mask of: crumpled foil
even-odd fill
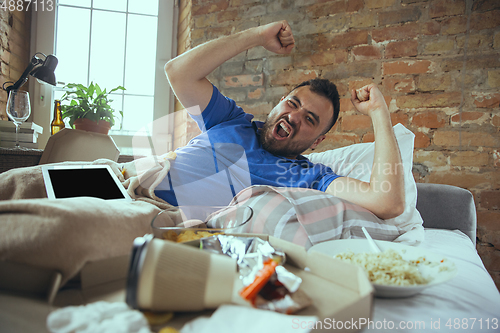
[[[279,265],[276,270],[278,280],[285,285],[290,292],[295,292],[298,288],[302,280],[298,277],[286,270],[283,266],[286,260],[285,253],[272,247],[270,243],[258,237],[241,237],[225,235],[219,235],[215,237],[205,238],[201,240],[201,249],[220,254],[224,254],[236,259],[240,276],[245,287],[254,281],[257,273],[263,268],[264,262],[268,259],[273,259],[278,261]]]
[[[200,240],[200,245],[201,249],[209,252],[226,255],[236,260],[240,278],[244,286],[250,285],[264,266],[264,263],[270,259],[280,263],[275,269],[275,273],[261,293],[257,298],[252,301],[254,307],[285,313],[293,313],[311,304],[311,300],[299,289],[302,279],[289,271],[283,266],[286,259],[285,253],[278,249],[276,249],[268,242],[258,237],[242,237],[226,235],[218,235],[214,237],[204,238]]]

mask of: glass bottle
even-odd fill
[[[53,120],[51,124],[51,135],[53,135],[62,129],[65,128],[65,124],[62,119],[61,108],[61,104],[60,100],[55,100],[54,105],[54,115]]]

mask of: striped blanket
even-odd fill
[[[388,224],[369,211],[359,206],[320,191],[309,189],[277,187],[262,185],[255,185],[242,190],[233,200],[230,205],[245,206],[250,206],[254,212],[252,219],[245,232],[268,234],[303,246],[307,248],[324,241],[338,239],[365,238],[361,229],[364,226],[374,239],[392,241],[403,233],[394,225]]]

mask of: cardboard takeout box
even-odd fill
[[[230,303],[240,304],[245,303],[237,293],[243,287],[236,271],[236,260],[227,256],[199,250],[199,240],[183,243],[176,243],[155,238],[150,240],[148,244],[144,243],[141,251],[133,252],[127,287],[127,304],[143,310],[164,311],[197,311],[214,308],[221,304]],[[237,235],[258,237],[269,242],[275,248],[285,252],[286,256],[285,268],[302,279],[301,289],[311,298],[313,304],[294,314],[294,317],[307,316],[316,316],[319,320],[315,323],[300,323],[304,327],[309,326],[316,330],[356,332],[362,329],[361,324],[367,323],[371,316],[373,301],[373,288],[365,272],[360,268],[317,252],[308,253],[304,247],[267,235]],[[183,281],[174,282],[183,276]],[[208,263],[205,268],[197,267]]]

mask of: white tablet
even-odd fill
[[[132,200],[109,165],[74,165],[46,165],[42,166],[43,177],[48,198],[51,199],[59,199],[77,197],[94,197],[109,200],[121,200],[130,201]]]

